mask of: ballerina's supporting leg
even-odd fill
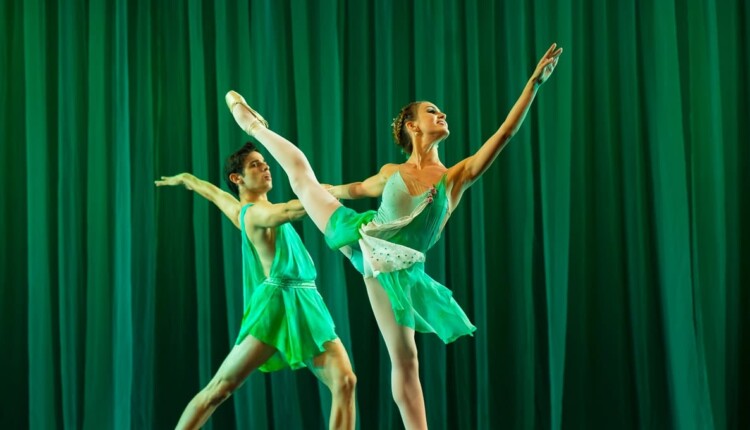
[[[399,409],[405,428],[409,430],[422,429],[427,429],[427,421],[423,393],[419,376],[419,368],[417,350],[415,339],[415,331],[408,327],[399,325],[396,321],[390,301],[386,292],[376,278],[365,278],[365,283],[372,308],[378,325],[386,345],[392,365],[391,384],[393,398]]]

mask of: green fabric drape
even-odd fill
[[[301,146],[322,182],[334,184],[365,179],[383,164],[404,159],[390,137],[390,123],[400,107],[412,100],[431,100],[447,113],[452,136],[440,146],[441,157],[448,166],[473,153],[502,122],[542,53],[554,40],[566,49],[557,70],[541,91],[521,130],[491,168],[466,195],[428,259],[428,273],[451,288],[479,331],[446,347],[432,336],[418,336],[420,366],[430,429],[625,428],[736,429],[749,427],[750,262],[750,86],[746,77],[750,55],[750,8],[742,0],[692,0],[612,3],[578,0],[519,2],[471,1],[250,1],[9,1],[0,3],[0,174],[4,188],[0,196],[0,318],[6,352],[0,356],[7,387],[0,395],[0,427],[41,429],[170,428],[190,398],[210,379],[234,342],[242,315],[240,233],[211,204],[183,189],[155,189],[153,179],[186,170],[219,185],[224,157],[247,141],[222,102],[225,91],[235,88],[270,121],[272,128]],[[358,374],[359,429],[392,429],[402,425],[390,391],[390,363],[372,314],[362,280],[341,255],[328,250],[320,234],[308,220],[296,226],[318,266],[319,286]],[[256,373],[215,414],[206,428],[327,428],[330,394],[309,372]],[[269,198],[281,202],[293,197],[282,170],[270,160],[276,182]],[[345,202],[359,211],[376,207],[376,200]]]

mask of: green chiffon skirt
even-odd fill
[[[363,240],[363,231],[362,226],[371,222],[375,215],[375,211],[359,213],[349,208],[342,206],[333,213],[326,228],[325,239],[331,249],[339,249],[349,258],[356,269],[366,277],[372,271],[389,298],[397,323],[423,333],[434,333],[445,343],[451,342],[464,335],[471,335],[476,329],[454,298],[451,290],[433,279],[424,272],[424,255],[417,251],[410,250],[422,256],[420,261],[404,250],[405,244],[395,244],[395,252],[384,240]],[[388,253],[400,255],[401,260],[395,264],[403,269],[389,271],[383,270],[367,270],[369,266],[378,265],[366,259]],[[387,250],[374,249],[379,247]]]

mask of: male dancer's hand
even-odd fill
[[[216,205],[238,229],[240,227],[239,220],[239,216],[241,209],[240,201],[233,195],[206,181],[201,180],[190,173],[185,172],[172,176],[162,176],[160,180],[153,181],[157,187],[182,185],[187,189],[193,191]]]
[[[182,185],[189,190],[193,190],[192,189],[189,184],[188,173],[182,173],[172,176],[161,176],[161,180],[157,180],[154,182],[156,186],[173,186]]]
[[[338,191],[337,187],[334,186],[329,184],[321,184],[321,186],[333,196],[337,199],[339,200],[341,199],[339,194]]]

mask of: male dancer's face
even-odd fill
[[[268,165],[261,154],[257,151],[253,151],[246,156],[242,176],[242,186],[255,193],[267,193],[272,187],[272,179]]]

